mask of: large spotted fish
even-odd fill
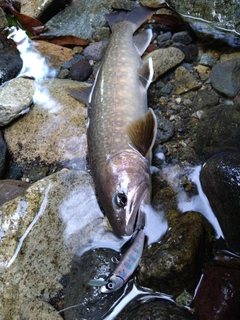
[[[151,58],[143,62],[141,56],[151,41],[152,35],[151,29],[140,32],[135,36],[133,34],[143,22],[150,18],[153,12],[149,8],[141,7],[128,12],[124,11],[107,15],[106,18],[111,28],[112,34],[93,87],[88,87],[84,90],[70,93],[74,97],[88,104],[89,125],[87,134],[88,140],[88,148],[90,165],[97,193],[105,213],[115,233],[120,236],[131,235],[135,230],[144,227],[144,213],[142,209],[143,205],[149,202],[149,196],[151,187],[150,168],[150,162],[151,150],[155,140],[156,132],[156,119],[152,110],[147,107],[147,90],[152,80],[153,70]]]

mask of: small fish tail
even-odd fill
[[[113,26],[118,23],[126,21],[131,23],[133,28],[133,32],[135,32],[140,26],[142,24],[148,19],[151,17],[154,12],[154,11],[146,7],[139,7],[130,11],[123,11],[112,13],[105,15],[107,21],[112,31]]]

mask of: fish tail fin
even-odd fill
[[[146,7],[139,7],[130,11],[123,11],[112,13],[105,15],[107,21],[112,31],[113,26],[118,23],[121,22],[126,21],[131,23],[133,28],[133,32],[135,32],[139,27],[142,24],[148,19],[151,17],[154,12],[154,11]]]

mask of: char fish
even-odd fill
[[[110,223],[115,233],[120,236],[131,235],[134,231],[144,226],[144,213],[142,209],[144,203],[148,203],[151,186],[150,165],[151,150],[155,141],[157,126],[156,118],[152,109],[148,109],[147,100],[147,90],[152,80],[153,74],[153,69],[151,57],[143,62],[141,56],[149,44],[152,38],[152,30],[148,29],[141,32],[134,36],[134,32],[154,13],[146,7],[141,7],[128,12],[124,11],[105,15],[112,32],[106,51],[93,86],[77,92],[73,91],[69,92],[75,98],[88,104],[88,111],[89,123],[87,132],[89,161],[92,174],[99,200]]]

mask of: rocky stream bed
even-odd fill
[[[240,318],[240,96],[240,5],[238,1],[178,1],[143,0],[139,1],[88,0],[58,1],[21,1],[21,13],[38,19],[45,24],[46,30],[43,34],[51,38],[58,36],[74,36],[89,40],[91,44],[58,46],[46,40],[32,40],[29,50],[33,50],[39,59],[35,66],[39,65],[43,55],[49,64],[48,76],[37,79],[34,74],[17,76],[23,67],[29,72],[28,59],[23,60],[13,41],[7,38],[8,12],[0,0],[0,243],[0,320],[31,319],[66,319],[167,319],[234,320]],[[168,222],[168,231],[160,241],[145,247],[139,268],[126,287],[110,295],[101,294],[98,287],[88,286],[89,279],[106,277],[114,268],[120,253],[110,249],[93,247],[97,241],[113,242],[119,247],[119,240],[111,232],[98,205],[90,172],[88,167],[86,130],[87,112],[85,105],[71,97],[66,91],[84,86],[84,82],[92,83],[111,33],[103,16],[113,9],[131,9],[141,4],[156,9],[155,15],[142,28],[153,28],[154,38],[142,58],[152,55],[154,70],[154,81],[149,88],[148,97],[149,105],[155,112],[158,122],[157,138],[153,149],[152,204],[156,211],[163,212]],[[143,290],[162,293],[162,297],[147,299],[148,293],[137,296],[115,317],[107,318],[106,314],[117,299],[129,292],[134,285]],[[220,237],[214,225],[197,202],[200,191],[197,184],[199,180],[225,238]],[[201,167],[199,179],[197,173]]]

